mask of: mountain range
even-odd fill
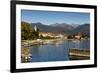
[[[89,35],[90,35],[90,24],[80,24],[82,25],[78,24],[73,24],[61,23],[57,23],[50,25],[46,25],[42,23],[38,22],[39,23],[31,23],[29,24],[33,27],[36,25],[39,29],[40,32],[46,32],[59,33],[63,34],[70,35],[81,33],[83,33]]]
[[[88,35],[90,35],[90,24],[84,24],[80,25],[78,24],[74,24],[60,23],[61,24],[57,23],[50,25],[46,25],[39,22],[37,23],[31,23],[31,24],[34,28],[35,25],[39,28],[40,32],[49,32],[56,33],[67,34],[68,35],[80,33],[84,33]]]

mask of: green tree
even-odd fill
[[[30,24],[29,24],[25,22],[21,22],[21,36],[22,40],[29,40],[27,39],[31,37],[30,36],[31,32],[30,33],[31,29],[29,28],[31,28]]]
[[[38,27],[36,32],[33,27],[32,28],[31,24],[25,22],[21,22],[21,39],[24,40],[30,40],[39,38],[39,30]]]

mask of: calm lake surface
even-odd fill
[[[62,40],[64,41],[58,41],[50,44],[42,45],[37,45],[30,47],[31,52],[32,56],[32,62],[39,62],[54,61],[65,61],[69,60],[69,56],[68,55],[69,49],[73,48],[86,49],[90,49],[90,40],[80,40],[82,41],[76,40],[64,40],[66,41]]]

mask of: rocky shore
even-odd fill
[[[22,64],[24,62],[30,62],[32,58],[31,50],[28,48],[23,48],[25,47],[21,48],[21,60]]]

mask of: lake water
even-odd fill
[[[67,40],[63,41],[59,41],[51,44],[41,45],[36,45],[31,47],[30,50],[31,48],[32,60],[30,61],[35,62],[40,62],[55,61],[65,61],[69,60],[69,56],[68,55],[69,49],[73,48],[86,49],[90,49],[90,40],[84,40],[78,41],[80,40],[73,40],[75,41],[71,40]]]

